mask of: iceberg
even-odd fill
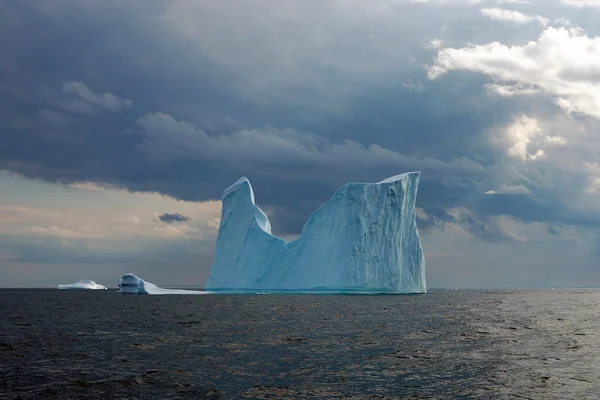
[[[208,294],[204,291],[187,290],[169,289],[161,288],[153,284],[142,279],[131,273],[127,273],[119,280],[118,285],[120,289],[120,293],[127,294],[148,294],[152,295],[175,294]]]
[[[71,284],[58,285],[58,290],[108,290],[105,286],[98,284],[91,280],[77,280],[75,283]]]
[[[215,256],[205,290],[233,292],[277,292],[346,293],[426,293],[425,261],[416,223],[415,201],[421,172],[409,172],[374,183],[348,183],[337,190],[331,199],[318,208],[308,219],[299,237],[292,241],[286,241],[271,234],[271,227],[268,217],[255,203],[253,189],[248,179],[243,177],[223,192],[221,218],[215,250]]]

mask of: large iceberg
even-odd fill
[[[216,291],[309,292],[426,293],[425,262],[416,223],[415,204],[420,172],[411,172],[391,177],[377,183],[348,183],[337,190],[332,198],[315,211],[308,219],[301,234],[296,240],[287,241],[272,235],[270,223],[265,213],[255,204],[253,191],[250,182],[244,176],[223,192],[222,201],[223,205],[213,264],[206,286],[207,290]]]
[[[204,291],[170,289],[164,289],[142,279],[131,273],[127,273],[119,280],[118,285],[122,294],[149,294],[153,295],[174,294],[208,294]]]
[[[77,280],[75,283],[71,284],[58,285],[58,290],[108,290],[105,286],[98,284],[91,280]]]

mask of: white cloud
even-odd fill
[[[560,136],[547,136],[544,140],[544,144],[551,146],[564,146],[567,144],[567,140],[564,137]]]
[[[158,233],[160,236],[167,237],[187,237],[194,236],[194,234],[198,232],[198,229],[192,227],[186,224],[184,225],[180,225],[176,226],[172,225],[154,226],[154,231]]]
[[[84,246],[89,250],[104,251],[108,251],[112,252],[117,251],[134,251],[139,250],[139,246],[128,244],[121,244],[119,245],[107,244],[89,243]]]
[[[92,91],[82,82],[71,81],[69,82],[65,82],[62,87],[63,92],[67,94],[75,94],[88,103],[94,105],[113,111],[118,111],[124,108],[131,107],[133,104],[131,100],[121,98],[111,93],[107,92],[99,94]]]
[[[519,25],[525,24],[533,22],[539,22],[542,26],[546,26],[548,22],[548,19],[539,15],[533,16],[526,15],[518,11],[510,10],[495,7],[493,8],[483,8],[480,10],[481,14],[493,20],[509,22]]]
[[[539,204],[541,213],[545,214],[544,219],[560,221],[564,223],[578,225],[597,224],[600,207],[597,200],[597,194],[600,189],[600,144],[596,139],[600,121],[592,118],[572,118],[560,113],[520,116],[507,124],[491,129],[488,133],[490,142],[507,157],[488,167],[490,172],[486,186],[482,186],[481,193],[491,189],[491,195],[507,192],[518,191],[512,187],[503,187],[502,182],[512,186],[521,184],[534,194],[528,201]],[[528,214],[522,214],[526,219]]]
[[[138,225],[140,222],[139,218],[133,215],[127,215],[126,220],[127,218],[127,221],[135,225]]]
[[[439,50],[434,66],[430,67],[428,73],[430,79],[435,79],[452,70],[467,70],[488,75],[498,82],[514,87],[514,93],[518,94],[521,87],[537,89],[552,96],[557,104],[568,113],[574,112],[600,118],[600,37],[588,37],[581,29],[572,29],[548,27],[536,41],[532,41],[522,46],[507,46],[497,42],[481,45],[474,45],[462,48],[445,48]]]
[[[568,27],[573,27],[573,25],[569,19],[562,17],[554,20],[554,24],[561,26]]]
[[[529,150],[529,146],[532,142],[533,137],[540,135],[542,135],[542,131],[536,119],[525,116],[521,116],[503,130],[503,145],[506,145],[506,149],[507,155],[518,159],[522,161],[530,160],[534,160],[539,157],[543,156],[543,149],[538,149],[533,154]]]
[[[47,236],[53,236],[63,238],[85,238],[96,237],[98,236],[93,234],[77,231],[54,225],[49,226],[33,226],[31,229],[35,234]]]
[[[600,0],[562,0],[562,3],[570,6],[578,8],[591,7],[596,8],[600,8]]]
[[[484,0],[397,0],[398,2],[415,3],[440,3],[445,4],[443,3],[458,4],[473,5],[481,3]]]
[[[104,183],[86,182],[77,182],[68,185],[67,187],[72,188],[89,191],[109,192],[113,192],[117,193],[123,190],[118,187],[108,184]]]
[[[533,4],[533,2],[532,1],[524,0],[497,0],[496,3],[499,4],[516,4],[523,5],[528,4],[526,5]]]
[[[209,227],[215,229],[217,232],[220,225],[220,217],[216,217],[211,220],[210,219],[207,223]]]
[[[516,185],[503,184],[497,189],[488,191],[484,193],[488,195],[505,194],[531,194],[529,189],[523,185]]]
[[[529,241],[528,237],[521,235],[515,232],[507,232],[508,236],[512,238],[514,240],[518,242],[527,242]]]
[[[427,44],[426,48],[433,49],[440,49],[443,47],[443,43],[441,39],[432,39],[428,45]]]
[[[503,97],[511,97],[519,95],[531,95],[538,94],[539,90],[535,88],[531,87],[527,87],[517,84],[512,86],[508,85],[490,84],[486,84],[485,86],[488,90],[488,91],[499,95]]]
[[[531,154],[527,156],[528,158],[528,160],[536,160],[542,157],[544,157],[545,153],[544,150],[540,149],[539,149],[533,154]]]
[[[600,191],[600,162],[587,162],[583,164],[588,175],[588,184],[586,188],[586,193],[595,193]]]

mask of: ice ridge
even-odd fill
[[[208,294],[204,291],[186,290],[172,289],[167,289],[161,288],[152,283],[146,281],[131,273],[127,273],[117,282],[121,293],[126,294],[148,294],[153,295],[176,294]]]
[[[58,290],[108,290],[105,286],[98,284],[91,280],[78,280],[74,283],[70,284],[62,284],[58,285]]]

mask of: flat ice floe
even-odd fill
[[[131,273],[126,273],[119,281],[120,292],[124,294],[139,294],[162,295],[173,294],[196,295],[208,294],[208,292],[203,291],[191,290],[169,289],[164,289],[142,279]]]
[[[98,284],[91,280],[78,280],[74,283],[70,284],[58,285],[58,290],[108,290],[105,286]]]

